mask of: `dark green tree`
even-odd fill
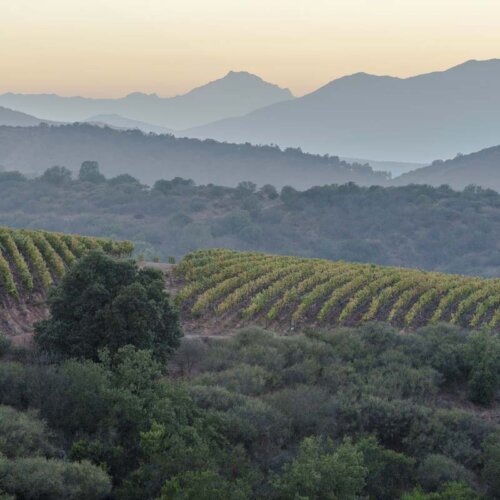
[[[469,383],[469,396],[470,400],[478,404],[487,406],[492,403],[500,386],[500,338],[497,333],[491,333],[484,331],[473,334],[468,346],[467,353],[470,368]]]
[[[116,260],[99,251],[94,251],[77,262],[67,273],[59,285],[52,290],[48,299],[51,317],[38,323],[36,327],[35,340],[41,350],[64,357],[98,359],[99,350],[106,348],[113,354],[122,346],[132,345],[140,349],[151,349],[158,360],[164,361],[179,344],[182,335],[177,315],[164,288],[164,280],[160,271],[152,269],[139,270],[137,264],[130,260]]]
[[[52,184],[59,186],[63,185],[71,181],[72,176],[72,172],[67,168],[63,166],[54,166],[49,168],[40,176],[40,180],[47,183]]]
[[[304,439],[301,444],[296,458],[290,463],[285,466],[283,476],[276,481],[277,498],[281,499],[302,498],[313,500],[348,500],[358,498],[365,484],[365,479],[368,471],[364,465],[362,452],[347,439],[335,450],[331,441],[322,442],[319,437],[310,437]]]
[[[81,165],[79,172],[79,180],[82,181],[97,184],[105,182],[106,180],[105,176],[100,172],[99,167],[99,163],[96,161],[84,161]]]

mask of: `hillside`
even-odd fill
[[[115,114],[100,114],[88,118],[83,122],[95,125],[108,126],[112,128],[127,130],[140,130],[145,133],[167,134],[171,134],[173,131],[167,128],[153,125],[140,121],[134,120]]]
[[[370,321],[382,321],[401,328],[415,328],[443,321],[465,327],[477,328],[487,326],[493,329],[500,329],[500,279],[489,280],[400,268],[269,255],[257,253],[240,253],[224,250],[207,250],[188,254],[175,271],[186,280],[186,285],[176,297],[178,303],[184,310],[187,318],[202,318],[201,328],[209,327],[208,318],[212,318],[219,329],[224,324],[235,326],[258,322],[275,329],[300,330],[307,326],[331,327],[341,325],[353,326]]]
[[[429,163],[435,159],[454,157],[457,152],[467,153],[497,144],[500,133],[500,96],[497,90],[500,79],[500,60],[471,61],[444,71],[403,78],[358,73],[338,79],[311,93],[295,100],[274,104],[241,117],[228,119],[184,131],[187,136],[233,142],[250,142],[256,144],[277,144],[283,147],[291,146],[318,153],[334,153],[344,157]]]
[[[435,161],[429,166],[417,169],[408,173],[402,175],[394,179],[393,183],[397,185],[402,185],[411,183],[426,184],[436,186],[447,184],[456,189],[462,189],[469,185],[478,185],[491,188],[500,191],[500,146],[496,146],[477,152],[467,155],[459,155],[452,159],[444,161]]]
[[[0,107],[0,126],[8,126],[19,127],[36,126],[45,121],[30,115],[17,111],[3,107]]]
[[[470,189],[462,192],[425,186],[363,188],[353,185],[325,186],[299,191],[288,188],[278,192],[270,186],[259,189],[244,184],[236,189],[213,185],[199,186],[186,180],[160,180],[149,189],[130,176],[122,175],[104,182],[92,183],[46,175],[28,180],[16,173],[0,172],[0,224],[16,227],[35,227],[50,230],[104,236],[133,241],[137,250],[147,261],[157,257],[165,262],[170,255],[178,258],[195,249],[217,247],[246,250],[419,268],[430,270],[500,278],[500,195],[494,192]]]
[[[120,242],[102,238],[96,238],[27,229],[15,230],[5,227],[0,227],[0,305],[0,332],[18,334],[31,330],[32,323],[46,314],[46,307],[44,303],[45,294],[49,287],[60,280],[68,266],[90,249],[99,248],[112,255],[119,256],[130,255],[133,246],[126,242]]]
[[[75,124],[55,127],[0,127],[0,164],[8,170],[18,170],[22,172],[43,172],[46,168],[56,165],[63,165],[76,171],[82,162],[89,159],[98,161],[104,174],[111,176],[126,173],[134,176],[144,183],[151,184],[160,178],[172,178],[178,176],[192,179],[198,183],[210,183],[234,187],[241,181],[251,181],[260,185],[270,183],[280,187],[288,183],[300,189],[322,184],[355,182],[361,185],[383,184],[388,180],[385,173],[375,172],[368,166],[343,162],[337,158],[306,154],[298,150],[281,150],[276,147],[260,147],[249,145],[228,144],[192,139],[181,139],[170,136],[148,136],[138,131],[123,131],[83,124]]]
[[[17,94],[9,93],[0,95],[0,105],[48,119],[64,122],[82,122],[91,116],[103,114],[117,114],[134,120],[172,129],[182,129],[207,123],[224,118],[243,115],[256,109],[278,102],[293,99],[292,93],[287,89],[283,89],[247,72],[231,72],[224,77],[192,90],[185,94],[168,98],[160,97],[156,94],[132,93],[122,98],[112,99],[96,99],[81,97],[63,97],[52,94]]]

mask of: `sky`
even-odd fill
[[[135,91],[172,96],[221,77],[230,70],[244,70],[257,74],[266,80],[291,89],[295,95],[303,95],[339,77],[361,71],[402,77],[447,68],[470,59],[500,58],[500,0],[0,0],[0,92],[51,93],[97,97],[119,97]]]

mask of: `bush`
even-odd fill
[[[0,406],[0,452],[9,458],[23,457],[31,455],[53,456],[55,450],[50,441],[50,435],[44,422],[37,418],[36,414],[32,413],[22,413],[10,407],[4,406]]]
[[[484,456],[483,454],[484,467],[482,473],[483,478],[493,496],[500,492],[500,430],[498,432],[491,434],[486,440],[484,444]]]
[[[478,404],[487,406],[492,403],[500,387],[500,337],[496,333],[481,332],[474,333],[467,347],[467,358],[470,366],[469,387],[469,396],[470,400]]]
[[[0,404],[12,406],[18,408],[23,408],[27,406],[28,401],[27,396],[26,369],[22,364],[15,362],[2,362],[0,365]]]
[[[240,481],[230,482],[223,478],[216,472],[207,470],[198,472],[188,471],[178,475],[166,482],[162,489],[160,500],[209,500],[220,499],[243,500],[249,498],[249,490],[248,485]]]
[[[60,284],[50,292],[48,301],[50,307],[51,317],[38,323],[36,327],[35,341],[42,350],[64,357],[90,358],[97,361],[99,349],[107,348],[113,353],[123,346],[129,344],[141,349],[151,349],[157,358],[164,361],[180,343],[181,332],[177,314],[164,290],[164,279],[161,272],[153,269],[139,270],[135,262],[116,260],[99,251],[93,251],[77,262],[67,273]]]
[[[111,492],[111,481],[107,474],[101,469],[87,462],[73,463],[39,457],[21,458],[10,461],[0,458],[0,477],[2,477],[2,488],[8,493],[15,494],[18,498],[29,499],[34,499],[58,500],[62,499],[89,500],[105,498]]]
[[[347,440],[335,450],[330,441],[322,442],[320,438],[311,437],[303,439],[296,457],[293,461],[285,466],[282,477],[277,480],[275,484],[279,499],[306,498],[332,500],[356,500],[363,489],[367,470],[363,464],[363,454]]]
[[[12,343],[10,339],[3,334],[0,333],[0,357],[1,357],[8,353],[12,347]]]
[[[427,456],[418,469],[417,474],[419,483],[423,487],[425,491],[436,491],[445,483],[453,481],[471,481],[471,475],[469,471],[453,460],[442,455],[435,454]]]

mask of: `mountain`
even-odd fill
[[[36,126],[45,121],[30,115],[7,108],[0,106],[0,125],[14,126],[18,126],[22,127],[27,126]]]
[[[250,142],[256,144],[277,144],[283,147],[300,147],[309,152],[338,154],[343,157],[366,158],[377,160],[429,163],[436,158],[451,158],[458,152],[468,153],[496,144],[500,135],[500,91],[500,59],[485,61],[470,61],[447,70],[402,79],[388,76],[377,76],[360,73],[338,79],[303,97],[274,104],[241,117],[231,118],[183,131],[185,136],[233,142]]]
[[[417,184],[425,184],[436,186],[447,184],[456,189],[462,189],[467,186],[473,184],[492,189],[500,192],[500,146],[488,148],[468,155],[458,155],[453,159],[445,161],[440,160],[433,162],[430,166],[424,167],[402,175],[394,179],[393,183],[397,185],[403,185],[412,183]]]
[[[259,77],[246,72],[231,72],[224,77],[192,90],[186,94],[170,98],[162,98],[155,94],[133,93],[119,99],[95,99],[80,97],[63,97],[52,94],[17,94],[9,93],[0,95],[0,105],[52,120],[67,122],[84,122],[89,116],[105,114],[115,114],[154,125],[174,129],[185,129],[229,117],[239,116],[280,101],[291,100],[293,96],[290,91],[264,81]]]
[[[174,132],[170,129],[149,124],[141,121],[134,120],[115,114],[104,114],[91,117],[85,120],[85,123],[91,123],[89,124],[108,126],[112,128],[127,130],[139,130],[145,133],[167,134],[171,134]]]
[[[355,182],[361,185],[386,184],[388,180],[385,172],[375,172],[368,165],[350,164],[334,157],[307,154],[295,149],[281,150],[277,147],[268,146],[260,147],[247,144],[225,144],[210,140],[202,141],[196,139],[178,138],[171,135],[146,135],[136,129],[126,131],[86,124],[28,127],[0,127],[0,162],[6,170],[18,170],[22,172],[41,172],[54,165],[62,165],[76,171],[84,160],[95,160],[99,162],[103,173],[107,176],[129,173],[147,184],[160,179],[170,179],[177,176],[190,179],[203,184],[212,183],[227,186],[235,186],[241,181],[251,181],[259,185],[270,183],[278,187],[289,185],[300,189],[323,184]]]

